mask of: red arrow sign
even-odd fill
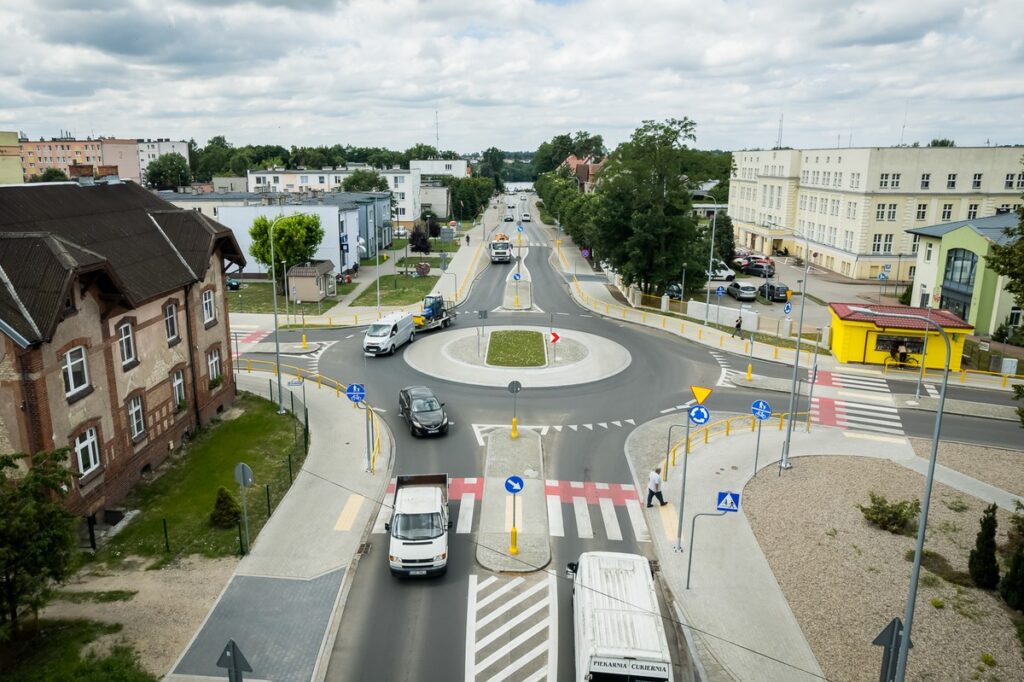
[[[552,331],[551,334],[551,343],[554,344],[558,342],[561,336],[557,333]]]

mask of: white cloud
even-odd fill
[[[234,143],[382,145],[398,149],[434,139],[434,110],[439,112],[442,147],[468,152],[494,145],[510,150],[531,149],[555,134],[585,129],[620,143],[642,120],[688,116],[698,123],[698,147],[737,148],[774,145],[780,114],[785,116],[783,144],[819,147],[850,139],[861,145],[896,144],[906,115],[905,142],[949,136],[962,145],[1024,141],[1024,37],[1024,4],[1016,0],[933,0],[928,5],[888,0],[737,0],[700,3],[695,0],[479,0],[347,0],[162,0],[158,10],[143,0],[104,7],[60,0],[0,4],[0,126],[40,137],[68,130],[80,134],[207,139],[221,133]]]

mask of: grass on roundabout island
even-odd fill
[[[543,334],[537,331],[517,330],[492,331],[489,337],[487,356],[487,364],[494,366],[509,367],[543,367],[546,363],[546,353]]]

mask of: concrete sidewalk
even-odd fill
[[[647,510],[653,544],[666,582],[694,632],[697,648],[711,680],[812,680],[822,672],[745,517],[741,498],[739,512],[717,517],[704,517],[697,522],[695,543],[689,535],[694,513],[715,513],[718,491],[742,492],[753,474],[756,434],[747,432],[717,439],[692,451],[688,463],[685,505],[683,512],[683,551],[675,551],[681,488],[681,460],[668,473],[663,490],[668,505]],[[882,449],[876,441],[849,437],[841,430],[816,425],[811,436],[795,428],[790,457],[830,455],[885,458],[925,475],[928,461],[917,456],[905,438],[890,438]],[[638,491],[646,495],[647,473],[655,466],[664,464],[669,425],[681,418],[669,416],[642,425],[630,434],[625,448]],[[940,465],[936,469],[936,480],[977,498],[1011,511],[1018,497]],[[762,430],[758,467],[761,475],[776,476],[784,433],[775,429]],[[693,551],[690,589],[686,588],[689,554]],[[682,430],[674,431],[675,441],[683,439]],[[767,653],[781,663],[752,652]]]
[[[365,412],[331,390],[306,387],[306,396],[311,436],[310,449],[302,469],[296,473],[294,483],[265,526],[202,625],[166,680],[223,679],[224,671],[215,665],[229,638],[235,641],[253,668],[252,679],[304,682],[323,677],[360,548],[384,498],[392,463],[392,441],[385,427],[381,433],[381,450],[374,475],[367,471]],[[239,388],[268,397],[268,374],[242,375],[238,376]]]

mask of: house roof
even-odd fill
[[[116,299],[132,308],[203,278],[211,255],[218,246],[227,260],[241,265],[246,262],[229,229],[195,212],[177,208],[134,184],[82,186],[72,183],[0,187],[0,323],[22,346],[50,340],[63,314],[71,281],[89,275],[89,281],[99,281],[103,297]]]
[[[872,322],[878,328],[895,328],[921,330],[928,328],[934,328],[934,325],[928,325],[925,320],[907,319],[900,317],[887,316],[886,313],[909,314],[926,316],[944,329],[974,329],[971,325],[947,310],[915,307],[880,305],[865,303],[829,303],[829,308],[843,321]],[[852,310],[852,308],[863,308],[880,313],[876,316]]]
[[[957,221],[907,230],[908,233],[939,238],[952,231],[966,226],[985,238],[994,243],[1002,245],[1011,242],[1010,238],[1006,234],[1006,230],[1017,226],[1021,219],[1016,212],[1010,211],[981,218]]]
[[[296,265],[288,269],[288,277],[314,277],[323,275],[332,272],[335,267],[332,261],[327,260],[309,263],[305,263]]]

